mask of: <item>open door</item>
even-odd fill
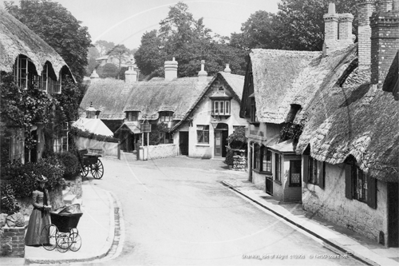
[[[180,154],[183,155],[188,156],[189,154],[189,132],[184,132],[180,131],[179,134],[179,142]]]

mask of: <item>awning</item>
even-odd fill
[[[100,135],[106,136],[113,137],[113,132],[99,119],[80,118],[72,124],[72,126],[84,131],[88,131],[88,132]]]
[[[285,153],[294,153],[293,141],[290,139],[274,145],[268,147],[269,149],[280,152]]]

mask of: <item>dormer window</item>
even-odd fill
[[[17,57],[17,58],[14,65],[14,78],[17,85],[19,87],[23,89],[27,89],[29,87],[33,85],[33,78],[36,73],[35,67],[28,57],[21,55]]]
[[[138,117],[139,113],[138,111],[127,111],[126,113],[126,117],[127,121],[138,121]]]
[[[58,82],[56,79],[56,77],[54,72],[50,64],[47,62],[44,66],[41,76],[38,83],[40,89],[49,93],[57,93],[57,94],[61,93],[61,80],[62,76],[61,74]]]
[[[212,111],[213,115],[230,115],[230,101],[228,100],[214,100],[213,103],[213,109]]]
[[[212,115],[217,116],[229,116],[231,113],[230,109],[231,110],[230,106],[231,102],[231,96],[227,94],[227,92],[224,87],[220,87],[209,97],[212,101]]]
[[[162,122],[171,122],[173,118],[173,112],[169,111],[162,111],[161,113],[160,111],[159,117],[159,121]]]

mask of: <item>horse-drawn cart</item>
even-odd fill
[[[85,149],[83,150],[79,150],[78,153],[78,157],[80,164],[81,167],[80,172],[82,176],[82,177],[86,177],[90,171],[94,179],[101,179],[103,176],[104,172],[104,168],[102,163],[100,159],[98,158],[102,156],[102,150],[100,149]]]

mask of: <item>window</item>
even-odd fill
[[[265,147],[263,147],[262,160],[262,167],[261,171],[270,172],[272,172],[272,152]]]
[[[168,122],[172,121],[173,117],[173,112],[160,112],[160,114],[159,121],[162,122]]]
[[[305,176],[307,178],[307,182],[311,184],[315,184],[324,189],[325,179],[325,162],[321,162],[316,160],[310,156],[308,156],[308,162],[307,177]]]
[[[261,159],[261,148],[259,144],[254,144],[254,160],[253,169],[260,171],[261,163],[260,165]]]
[[[376,179],[367,174],[362,171],[356,163],[357,162],[353,159],[349,159],[345,165],[345,196],[349,199],[355,199],[361,202],[367,203],[369,207],[376,209],[377,207],[377,187]]]
[[[22,56],[18,56],[14,65],[14,78],[17,85],[18,86],[23,89],[27,89],[29,84],[29,59],[25,56],[20,55]]]
[[[209,144],[209,125],[197,125],[197,142],[201,144]]]
[[[230,101],[228,100],[214,100],[213,103],[213,109],[212,114],[215,115],[230,115]]]
[[[277,181],[281,182],[281,159],[280,155],[276,153],[275,156],[275,171],[274,175],[275,177],[275,181]]]
[[[292,160],[290,161],[290,165],[289,182],[290,186],[295,187],[301,186],[301,161],[299,160]]]
[[[134,111],[128,111],[127,114],[127,121],[138,121],[138,112]]]

